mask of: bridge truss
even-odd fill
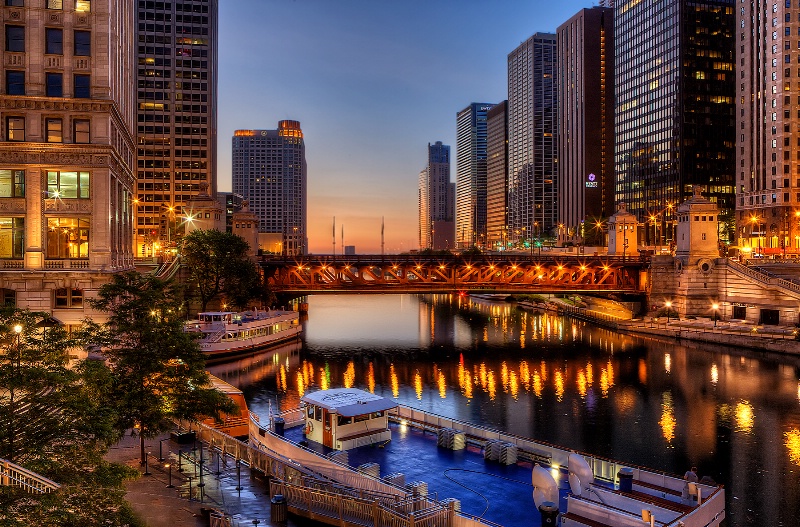
[[[452,292],[457,291],[494,293],[533,292],[640,292],[644,282],[643,274],[650,262],[637,258],[568,256],[547,258],[525,257],[507,258],[482,256],[470,258],[455,256],[425,257],[414,255],[370,256],[359,255],[350,257],[312,256],[264,259],[261,263],[269,285],[275,293],[350,292],[415,292]]]

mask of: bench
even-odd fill
[[[630,492],[614,491],[616,493],[640,501],[649,503],[665,509],[685,514],[694,510],[694,506],[676,502],[663,498],[635,490]]]

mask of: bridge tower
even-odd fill
[[[248,253],[250,257],[255,257],[259,249],[258,240],[258,236],[259,222],[257,216],[249,209],[249,200],[243,200],[241,210],[233,213],[232,220],[232,233],[237,235],[244,239],[249,245],[250,249]]]
[[[616,213],[611,216],[608,221],[608,255],[637,256],[638,226],[638,222],[636,216],[626,210],[626,203],[620,202]]]

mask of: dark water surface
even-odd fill
[[[270,408],[295,408],[304,392],[318,389],[355,386],[429,412],[480,424],[597,455],[680,475],[695,464],[701,476],[709,475],[726,486],[728,526],[800,526],[800,359],[719,347],[691,347],[624,336],[552,314],[523,312],[508,304],[493,304],[456,296],[344,295],[311,297],[302,345],[285,348],[264,358],[213,368],[213,372],[243,389],[252,411],[266,416]]]

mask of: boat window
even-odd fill
[[[368,414],[364,414],[356,416],[355,417],[355,421],[356,423],[366,421],[370,419],[370,415]]]
[[[379,418],[384,416],[382,415],[384,415],[382,411],[377,411],[379,412],[375,412],[370,415],[371,418]]]
[[[315,417],[315,406],[311,405],[310,404],[307,408],[307,414],[308,418],[314,419]]]
[[[351,417],[338,416],[338,426],[349,425],[347,424],[352,424],[353,421]]]

